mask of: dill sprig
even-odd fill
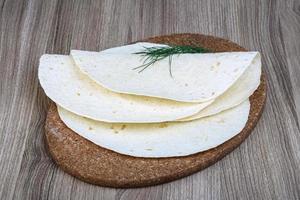
[[[142,56],[144,58],[143,65],[139,66],[132,69],[135,70],[139,69],[139,73],[143,71],[147,68],[155,63],[168,57],[169,59],[169,68],[170,76],[173,77],[171,68],[172,58],[173,55],[177,54],[177,55],[189,53],[207,53],[211,51],[205,48],[189,46],[168,46],[166,47],[143,47],[146,49],[143,51],[134,53],[134,54],[138,54]]]

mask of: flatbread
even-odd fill
[[[69,128],[81,136],[100,146],[122,154],[138,157],[165,157],[186,156],[207,150],[218,146],[238,134],[244,127],[248,119],[250,107],[249,99],[244,102],[231,109],[210,117],[200,119],[188,122],[175,122],[152,124],[113,124],[96,121],[81,117],[66,110],[58,106],[58,112],[61,119]]]
[[[176,121],[186,121],[198,119],[204,117],[213,115],[223,111],[229,109],[238,105],[250,97],[258,87],[260,83],[261,71],[261,61],[259,54],[252,62],[251,64],[237,81],[223,94],[214,100],[214,102],[205,108],[195,115],[182,119]]]
[[[122,93],[155,97],[185,102],[203,102],[215,99],[222,94],[233,85],[259,54],[258,52],[241,52],[219,53],[191,54],[184,54],[172,56],[172,73],[173,77],[170,76],[169,63],[169,59],[165,59],[155,63],[142,72],[133,69],[144,64],[141,55],[120,53],[107,53],[72,50],[71,55],[74,61],[79,68],[92,79],[104,87],[115,92]]]
[[[188,121],[201,118],[203,117],[210,116],[223,111],[231,108],[238,105],[247,99],[256,90],[260,83],[261,69],[261,59],[260,55],[257,55],[250,65],[236,82],[225,92],[220,96],[214,100],[214,102],[204,109],[195,115],[185,118],[176,121]],[[139,42],[137,43],[131,44],[123,46],[110,48],[105,50],[101,51],[101,53],[113,53],[117,54],[121,53],[128,54],[141,51],[145,49],[145,48],[154,47],[169,46],[160,44],[144,42]]]
[[[146,123],[156,122],[171,121],[189,116],[195,114],[212,102],[212,101],[201,104],[184,103],[160,99],[130,95],[120,94],[112,92],[102,87],[90,79],[77,68],[69,56],[59,55],[43,55],[40,60],[39,73],[39,77],[40,83],[48,97],[52,99],[56,103],[62,107],[76,114],[96,120],[108,122]]]

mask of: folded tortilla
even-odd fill
[[[208,106],[195,115],[181,119],[175,121],[188,121],[204,117],[213,115],[236,106],[244,101],[250,97],[260,84],[261,68],[261,58],[259,53],[253,60],[249,66],[236,82],[226,91],[222,95],[215,99],[213,103]],[[150,47],[161,47],[169,45],[156,44],[154,43],[140,42],[138,43],[132,44],[124,46],[110,48],[105,50],[101,51],[101,53],[113,53],[120,54],[118,53],[130,54],[136,52],[138,52]]]
[[[173,77],[170,76],[169,65],[169,59],[163,59],[150,66],[142,72],[133,69],[143,64],[143,59],[140,55],[132,54],[133,50],[140,49],[141,45],[135,48],[132,44],[131,47],[119,47],[112,51],[94,52],[75,50],[71,50],[71,55],[74,61],[81,71],[86,74],[92,79],[104,87],[115,92],[161,98],[184,102],[204,102],[215,99],[221,95],[233,85],[250,65],[259,56],[259,52],[239,52],[217,53],[187,54],[173,55],[172,60],[171,69]],[[129,53],[123,53],[126,52],[123,48],[127,49]]]
[[[72,113],[58,106],[59,115],[63,122],[72,130],[81,136],[100,146],[122,154],[138,157],[164,157],[185,156],[204,151],[218,146],[238,134],[244,127],[248,118],[250,107],[249,99],[233,108],[213,116],[187,122],[175,122],[152,124],[117,124],[105,123],[85,118]]]
[[[220,96],[214,100],[214,102],[205,108],[195,115],[184,118],[176,121],[187,121],[197,119],[204,117],[213,115],[223,111],[229,109],[238,105],[250,97],[258,87],[260,85],[261,69],[261,64],[260,55],[258,55],[252,62],[251,64],[241,76],[229,89]]]
[[[102,87],[87,76],[80,72],[79,68],[75,66],[72,60],[69,56],[59,55],[43,55],[40,60],[39,71],[39,77],[40,83],[48,97],[62,107],[76,114],[96,120],[108,122],[145,123],[171,121],[193,115],[213,102],[210,101],[200,104],[185,103],[172,101],[161,99],[130,95],[114,93]]]

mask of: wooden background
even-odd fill
[[[300,101],[300,0],[210,0],[188,0],[147,0],[99,1],[81,0],[0,0],[0,171],[0,199],[105,199],[109,200],[162,199],[294,199],[300,199],[300,135],[299,131]],[[268,76],[268,101],[263,116],[253,133],[239,148],[219,162],[203,171],[177,181],[157,186],[138,189],[119,189],[103,188],[84,183],[66,174],[53,163],[45,148],[43,136],[46,113],[49,102],[39,84],[37,79],[38,59],[44,53],[53,53],[68,54],[70,49],[99,50],[156,35],[182,32],[201,33],[214,35],[230,39],[252,50],[257,50],[262,53],[263,66]]]

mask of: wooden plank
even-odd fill
[[[94,1],[66,0],[62,1],[16,0],[0,0],[0,154],[0,199],[155,199],[300,199],[300,133],[299,129],[300,99],[300,64],[299,60],[300,52],[299,34],[300,30],[299,0],[284,1],[274,0],[255,1],[221,0],[210,1],[200,0],[183,1],[177,0],[140,1],[136,0],[129,1],[113,0]],[[49,157],[43,142],[43,128],[46,111],[49,103],[38,83],[37,76],[38,58],[44,53],[68,53],[71,48],[98,50],[126,43],[151,36],[178,32],[186,32],[210,34],[230,39],[248,48],[262,51],[264,69],[267,73],[269,90],[266,108],[262,118],[252,135],[237,149],[221,161],[201,172],[180,180],[157,186],[138,189],[118,189],[102,188],[84,183],[66,174],[56,167]]]

